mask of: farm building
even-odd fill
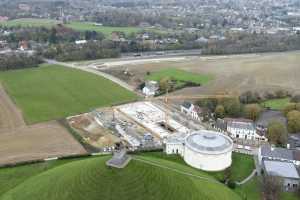
[[[200,107],[199,106],[195,106],[195,105],[189,102],[183,102],[180,108],[182,113],[186,114],[186,115],[190,116],[194,119],[197,120],[201,120],[201,119],[200,115],[202,111]]]
[[[197,131],[187,136],[182,135],[177,137],[171,137],[166,140],[166,154],[177,154],[181,155],[186,163],[191,166],[201,170],[210,171],[219,171],[223,170],[227,168],[231,165],[232,161],[231,157],[233,148],[233,141],[229,137],[219,133],[213,131],[201,130],[202,131]]]

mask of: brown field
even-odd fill
[[[134,76],[127,77],[127,81],[131,84],[136,84],[143,80],[147,71],[153,72],[165,68],[177,68],[197,73],[211,74],[215,77],[213,81],[202,87],[194,88],[186,88],[174,93],[181,94],[208,94],[220,92],[235,93],[240,93],[247,90],[264,91],[269,91],[281,89],[285,89],[294,92],[300,91],[300,51],[296,51],[292,52],[257,54],[234,55],[226,56],[214,56],[188,57],[184,60],[180,60],[176,62],[166,62],[123,65],[119,67],[114,66],[113,68],[107,69],[105,71],[125,79],[123,74],[118,76],[118,71],[127,69]]]
[[[27,126],[24,121],[20,112],[7,95],[2,87],[0,87],[0,165],[38,159],[42,159],[51,157],[62,156],[87,153],[84,149],[70,134],[62,125],[55,121],[48,122]]]

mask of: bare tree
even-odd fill
[[[278,177],[265,175],[263,179],[263,193],[266,200],[280,200],[280,196],[282,189],[282,179]]]

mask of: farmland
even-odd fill
[[[55,65],[44,65],[38,68],[12,71],[0,73],[0,79],[6,90],[17,105],[21,110],[26,122],[30,124],[45,121],[56,119],[60,119],[68,116],[88,111],[97,107],[106,106],[131,101],[136,99],[136,95],[102,77],[75,69],[71,69]]]
[[[88,31],[86,30],[93,31],[101,32],[105,35],[109,37],[112,32],[116,31],[120,32],[124,32],[125,34],[129,34],[134,32],[138,32],[142,30],[141,28],[135,27],[119,27],[101,26],[97,26],[92,23],[88,22],[71,22],[65,25],[65,26],[73,29],[77,31]],[[43,19],[25,18],[21,18],[19,19],[11,20],[9,21],[0,23],[0,25],[4,25],[10,27],[20,26],[25,27],[45,27],[50,28],[62,22],[60,22],[60,21],[48,19]]]
[[[149,199],[203,199],[215,200],[219,199],[230,200],[240,199],[239,196],[229,189],[221,184],[211,182],[191,177],[172,171],[147,164],[140,161],[133,160],[127,167],[121,170],[106,168],[105,161],[110,157],[105,156],[78,160],[69,162],[59,161],[54,161],[48,164],[44,163],[8,169],[0,169],[0,187],[1,194],[0,199],[4,200],[8,199],[12,200],[33,199],[35,200],[44,199],[52,200],[57,199],[70,199],[74,200],[81,199],[121,199]],[[171,166],[176,169],[209,178],[210,177],[199,171],[178,163],[161,159],[147,157],[154,162],[158,162],[164,166]],[[139,158],[145,158],[145,156],[139,156]]]
[[[171,68],[184,70],[196,74],[210,74],[215,78],[201,87],[186,88],[175,92],[175,94],[193,95],[201,93],[203,94],[222,93],[226,92],[231,93],[240,93],[248,90],[252,90],[260,92],[271,91],[276,91],[280,89],[288,90],[291,92],[299,92],[300,80],[300,72],[299,68],[300,58],[300,51],[295,51],[291,52],[274,53],[256,54],[235,55],[221,56],[212,56],[186,57],[185,59],[171,62],[166,61],[147,63],[129,64],[116,67],[116,66],[110,71],[127,70],[134,74],[128,82],[130,83],[137,79],[142,79],[146,76],[146,72],[154,73],[161,70]]]

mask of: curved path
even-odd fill
[[[158,167],[172,171],[176,172],[177,173],[185,175],[196,178],[204,180],[210,182],[220,184],[224,185],[223,184],[216,180],[215,179],[202,176],[197,175],[187,172],[180,170],[165,166],[166,165],[162,165],[158,163],[147,160],[142,159],[140,158],[136,158],[138,157],[134,156],[133,155],[132,160],[140,161],[138,162],[143,162],[143,163]]]
[[[254,169],[250,175],[246,178],[240,182],[236,182],[237,185],[242,185],[246,183],[253,178],[256,174],[256,169]]]

